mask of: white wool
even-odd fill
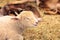
[[[25,28],[29,27],[33,27],[37,25],[36,22],[38,21],[35,17],[33,13],[34,12],[28,11],[24,11],[20,13],[17,17],[13,16],[4,16],[0,17],[0,40],[23,40],[23,37],[20,35]],[[15,19],[16,18],[18,19]]]

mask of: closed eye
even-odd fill
[[[31,19],[29,18],[25,18],[29,20]]]
[[[26,21],[30,21],[30,18],[26,18],[25,17]]]

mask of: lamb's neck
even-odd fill
[[[17,23],[16,28],[15,26],[15,30],[20,34],[24,32],[23,31],[27,28],[21,23]]]

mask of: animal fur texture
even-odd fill
[[[23,40],[23,36],[21,34],[24,30],[25,29],[29,27],[32,27],[30,28],[35,27],[36,27],[38,23],[38,19],[40,18],[36,18],[34,14],[32,13],[34,12],[28,11],[23,11],[17,16],[4,16],[0,17],[0,40]]]

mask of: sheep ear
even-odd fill
[[[17,18],[10,18],[13,20],[20,20]]]

